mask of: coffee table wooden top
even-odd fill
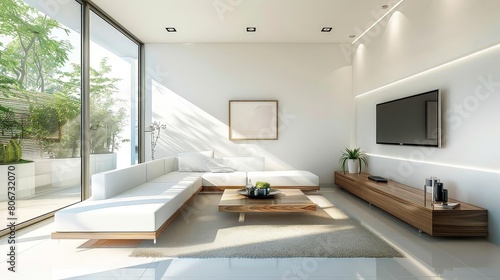
[[[238,212],[242,213],[253,212],[297,212],[316,211],[316,204],[310,200],[301,190],[295,189],[280,189],[281,193],[273,197],[265,198],[249,198],[243,195],[239,194],[237,189],[225,189],[219,204],[219,211],[228,212]]]

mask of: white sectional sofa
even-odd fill
[[[308,190],[319,190],[319,177],[310,172],[298,170],[270,171],[265,171],[265,162],[263,157],[225,157],[213,158],[213,151],[198,152],[182,153],[175,157],[169,157],[124,168],[96,174],[92,176],[92,194],[91,198],[56,212],[54,220],[55,228],[52,238],[57,239],[156,239],[166,227],[180,212],[186,203],[204,188],[209,191],[215,190],[219,191],[228,188],[243,188],[249,178],[252,182],[267,181],[275,188],[298,188]]]

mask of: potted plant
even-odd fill
[[[6,164],[15,163],[21,161],[22,154],[22,150],[18,141],[12,139],[5,145],[0,142],[0,163]]]
[[[15,139],[11,139],[6,145],[0,141],[0,175],[0,186],[11,186],[11,181],[15,180],[15,185],[16,197],[21,198],[29,197],[35,195],[35,163],[32,161],[22,159],[22,149],[19,140]],[[3,188],[0,188],[0,202],[5,200],[7,197],[7,187]]]
[[[343,152],[340,158],[339,163],[341,164],[343,172],[345,173],[346,169],[346,162],[347,164],[349,173],[356,173],[360,174],[362,169],[362,163],[364,163],[367,167],[368,165],[365,156],[367,155],[359,149],[361,148],[357,148],[351,149],[347,148],[346,147],[345,152]]]

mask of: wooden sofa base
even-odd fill
[[[201,190],[201,188],[187,200],[169,219],[162,224],[159,229],[155,231],[145,232],[53,232],[51,235],[51,239],[111,239],[109,240],[118,239],[128,239],[153,240],[156,244],[156,240],[170,224],[194,198]]]
[[[226,189],[242,189],[246,187],[244,186],[203,186],[202,189],[203,192],[222,192]],[[315,191],[320,190],[320,186],[272,186],[273,189],[298,189],[304,191]]]

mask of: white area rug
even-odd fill
[[[158,239],[156,244],[149,240],[143,242],[131,253],[131,257],[166,257],[189,258],[269,258],[314,257],[343,258],[345,257],[382,258],[403,257],[403,255],[380,238],[349,217],[321,195],[317,194],[307,196],[318,205],[316,213],[246,213],[244,222],[239,222],[239,213],[218,212],[218,204],[221,194],[199,194],[169,226]]]

